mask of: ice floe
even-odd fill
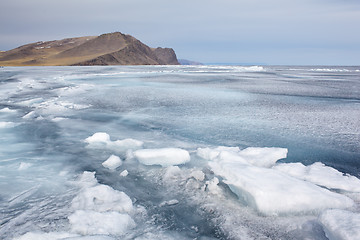
[[[248,163],[260,167],[270,167],[274,165],[279,159],[286,158],[288,150],[284,148],[261,148],[251,147],[241,150],[237,147],[227,147],[222,146],[211,149],[212,148],[197,148],[197,155],[205,159],[209,160],[213,160],[217,158],[221,154],[230,154],[239,161],[244,163]]]
[[[333,168],[326,166],[323,163],[317,162],[311,165],[306,166],[301,163],[287,163],[279,164],[273,167],[273,168],[288,174],[292,176],[306,181],[311,182],[317,185],[325,187],[329,189],[334,189],[352,192],[360,192],[360,180],[357,178],[348,174],[344,174]]]
[[[164,167],[167,166],[178,165],[186,163],[190,161],[190,157],[189,152],[183,149],[177,148],[163,148],[159,149],[142,149],[134,151],[134,157],[138,159],[140,163],[144,164],[145,165],[160,165]]]
[[[111,155],[107,160],[102,163],[102,165],[106,168],[111,169],[109,170],[114,170],[122,165],[122,161],[119,157],[115,155]]]
[[[129,176],[127,175],[129,174],[127,170],[123,170],[119,175],[123,177]]]
[[[314,212],[320,212],[325,209],[332,208],[351,208],[354,204],[353,200],[341,194],[335,193],[309,182],[304,181],[277,170],[268,167],[276,163],[277,160],[286,157],[287,151],[279,148],[267,148],[263,149],[253,148],[246,149],[242,151],[232,148],[218,148],[216,149],[198,149],[197,154],[210,160],[209,165],[211,169],[216,175],[221,177],[223,182],[239,197],[239,199],[255,209],[262,214],[267,215],[300,214]]]
[[[135,226],[135,223],[129,214],[133,209],[133,205],[131,199],[123,192],[115,190],[109,186],[101,184],[98,184],[93,173],[85,172],[79,179],[80,185],[85,186],[82,190],[72,201],[71,205],[75,212],[68,217],[71,226],[72,232],[84,235],[96,234],[123,235],[127,230]]]
[[[360,214],[344,210],[334,209],[324,211],[319,217],[319,220],[322,225],[326,235],[329,240],[351,240],[360,239]]]
[[[97,184],[90,187],[88,186],[95,183],[88,175],[84,177],[89,179],[89,185],[83,189],[72,201],[72,208],[78,210],[92,210],[101,212],[110,211],[117,211],[123,213],[128,213],[132,211],[133,207],[131,199],[123,192],[115,190],[107,185]],[[85,181],[81,177],[80,181]]]
[[[143,146],[143,142],[141,141],[129,138],[121,140],[111,141],[109,134],[108,134],[104,132],[98,132],[85,139],[85,142],[89,144],[87,145],[91,148],[105,148],[113,150],[119,152],[125,152],[130,149],[138,149],[142,147]]]
[[[135,224],[131,217],[127,214],[123,214],[115,211],[104,212],[88,211],[78,210],[68,218],[73,232],[78,233],[84,235],[101,234],[112,235],[123,235],[130,228],[134,227]]]

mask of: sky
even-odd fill
[[[179,1],[161,0],[3,0],[0,3],[0,50],[5,51],[31,42],[55,40],[71,37],[90,36],[119,31],[133,36],[151,47],[170,47],[175,50],[177,57],[207,63],[227,63],[281,65],[360,65],[360,0],[185,0]]]

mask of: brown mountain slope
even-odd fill
[[[42,66],[65,65],[175,65],[179,64],[173,49],[165,48],[158,48],[154,49],[149,47],[130,35],[126,35],[118,32],[97,36],[74,38],[45,42],[39,42],[25,45],[9,51],[0,53],[0,65],[5,66]]]

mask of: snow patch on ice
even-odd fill
[[[348,174],[344,174],[335,169],[331,167],[325,166],[323,163],[317,162],[311,165],[306,166],[301,163],[287,163],[279,164],[273,167],[273,168],[290,175],[295,177],[315,184],[321,186],[325,187],[329,189],[334,189],[352,192],[360,192],[360,180],[357,178]]]
[[[334,209],[324,211],[319,217],[319,220],[323,227],[326,235],[330,240],[349,240],[360,239],[360,214],[344,210]]]
[[[102,165],[106,168],[111,169],[109,170],[114,170],[120,166],[122,165],[122,161],[119,157],[115,155],[111,155],[107,160],[102,163]]]
[[[184,164],[190,161],[190,156],[188,151],[178,148],[163,148],[159,149],[144,149],[138,150],[134,152],[134,156],[139,160],[139,162],[145,165],[160,165],[164,167],[168,166]]]

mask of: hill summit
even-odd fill
[[[61,40],[31,43],[5,52],[0,52],[0,66],[67,66],[71,65],[75,66],[106,65],[179,65],[174,49],[168,48],[151,48],[130,35],[128,35],[118,32],[103,34],[99,36],[92,36],[73,38],[69,38]]]

